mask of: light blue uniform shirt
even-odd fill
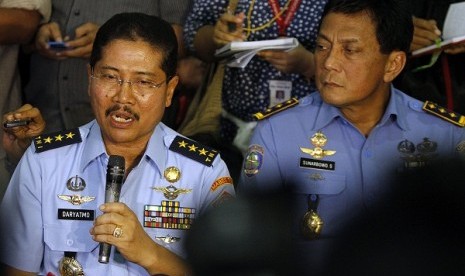
[[[58,263],[63,257],[65,251],[77,252],[76,256],[86,275],[148,275],[141,266],[125,261],[113,246],[109,264],[100,264],[98,260],[99,244],[92,240],[89,231],[93,224],[92,219],[88,220],[69,219],[75,211],[82,210],[84,215],[94,211],[97,218],[102,213],[97,209],[104,201],[108,157],[101,136],[101,131],[97,122],[93,121],[79,128],[83,142],[37,153],[33,145],[28,149],[15,171],[0,209],[2,250],[1,261],[9,265],[25,271],[41,272],[45,275],[50,272],[59,276]],[[234,189],[225,163],[217,155],[210,167],[168,149],[173,140],[178,134],[161,123],[156,128],[139,163],[129,174],[122,187],[120,201],[126,204],[138,217],[142,225],[147,221],[155,221],[162,212],[144,212],[146,206],[150,210],[160,209],[164,200],[179,209],[162,209],[174,218],[163,218],[189,225],[200,214],[234,195]],[[148,235],[158,243],[181,256],[185,255],[182,243],[188,230],[144,227]],[[154,187],[166,187],[171,184],[163,177],[165,169],[172,166],[178,168],[181,174],[180,180],[172,184],[178,189],[186,189],[191,191],[179,194],[177,198],[169,201],[161,191],[155,191]],[[75,206],[68,201],[58,198],[62,195],[77,195],[95,197],[92,201]],[[68,184],[79,185],[83,180],[86,184],[84,190],[76,192],[69,189]],[[188,218],[182,221],[175,219],[181,210],[188,213]],[[68,219],[59,219],[60,214]],[[168,243],[179,238],[177,242]]]
[[[301,219],[308,209],[308,195],[319,195],[317,211],[324,223],[320,237],[321,241],[344,231],[344,224],[354,217],[370,209],[390,188],[390,179],[409,167],[414,167],[431,158],[444,157],[452,157],[460,154],[464,147],[465,133],[464,129],[422,110],[423,103],[410,97],[392,87],[391,96],[384,114],[367,138],[341,114],[338,108],[324,103],[317,92],[301,99],[298,105],[261,121],[254,132],[245,161],[238,189],[240,193],[255,189],[261,191],[292,186],[296,196],[297,219]],[[320,146],[313,145],[311,139],[318,131],[326,137],[325,145]],[[319,150],[323,153],[319,159],[316,154]]]

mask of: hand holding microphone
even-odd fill
[[[119,202],[120,193],[125,173],[125,159],[121,156],[115,155],[111,155],[108,162],[106,178],[105,197],[105,203],[114,202]],[[108,263],[111,250],[111,244],[101,242],[99,250],[99,257],[98,261],[101,263]],[[117,226],[114,233],[115,236],[122,234],[122,230]]]

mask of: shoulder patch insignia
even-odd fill
[[[461,127],[465,127],[465,116],[459,114],[440,106],[432,102],[428,101],[426,101],[423,106],[423,110],[428,113],[432,114],[442,119]]]
[[[36,136],[33,141],[36,149],[37,153],[69,145],[76,143],[82,142],[81,136],[78,128],[74,128],[76,129],[62,131]]]
[[[286,101],[269,108],[262,112],[255,113],[253,116],[258,120],[261,120],[269,117],[284,110],[294,106],[298,104],[299,103],[298,99],[294,98],[291,99]]]
[[[171,144],[169,150],[179,153],[204,165],[211,167],[213,162],[215,158],[218,154],[218,151],[194,141],[177,135]]]

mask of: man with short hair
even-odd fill
[[[216,151],[184,138],[160,122],[165,108],[169,106],[178,80],[176,74],[177,48],[176,36],[170,24],[158,18],[139,13],[122,13],[111,18],[97,32],[88,67],[89,84],[88,91],[96,119],[79,128],[37,136],[18,164],[0,209],[0,261],[6,265],[3,275],[132,275],[185,275],[190,271],[183,258],[185,254],[183,244],[186,233],[198,215],[234,196],[234,190],[227,168]],[[110,158],[115,155],[122,157],[126,169],[119,202],[105,203],[105,177]],[[107,264],[99,262],[99,243],[107,243],[113,246]]]
[[[253,136],[244,164],[241,179],[238,188],[240,192],[255,190],[261,191],[269,189],[290,188],[296,193],[296,232],[300,243],[308,254],[315,254],[317,259],[324,255],[326,241],[344,232],[346,224],[354,218],[367,212],[384,196],[390,191],[390,180],[400,171],[424,166],[438,156],[452,157],[465,151],[464,117],[439,107],[433,103],[424,103],[410,97],[393,87],[391,83],[404,67],[412,38],[413,29],[411,16],[398,0],[375,1],[369,0],[332,0],[327,4],[317,38],[315,53],[316,72],[315,79],[319,93],[315,93],[301,99],[297,105],[294,100],[258,115],[267,119],[260,122]],[[321,265],[323,260],[314,264]],[[308,271],[313,271],[309,264]]]

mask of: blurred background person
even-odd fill
[[[18,61],[19,45],[29,43],[32,39],[39,25],[48,21],[51,13],[51,5],[50,0],[0,0],[0,115],[20,107],[22,103],[22,99]],[[6,155],[3,146],[0,146],[0,197],[1,199],[10,179],[10,175],[6,168],[7,164]],[[3,136],[3,127],[0,130],[0,137]]]
[[[287,190],[281,190],[270,193],[263,193],[240,197],[211,210],[199,217],[188,234],[186,241],[187,259],[192,268],[194,275],[203,276],[254,276],[307,275],[309,271],[298,271],[297,261],[302,256],[297,256],[291,231],[292,220],[290,215],[294,210],[292,195]]]
[[[344,232],[337,240],[331,251],[329,264],[322,275],[328,276],[339,275],[464,275],[465,271],[464,257],[465,238],[463,234],[463,228],[465,224],[465,209],[463,203],[465,196],[465,174],[461,173],[465,165],[463,159],[451,158],[445,158],[434,161],[426,167],[405,171],[400,174],[390,183],[392,190],[386,197],[381,199],[377,206],[364,216],[359,217],[348,223]]]

